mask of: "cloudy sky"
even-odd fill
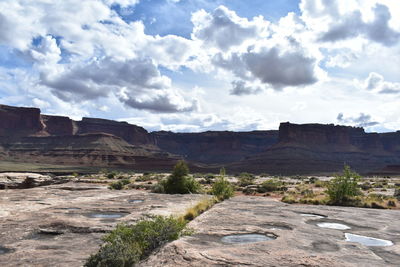
[[[208,130],[258,130],[277,129],[280,122],[287,121],[295,123],[331,123],[366,127],[367,131],[386,132],[400,129],[400,1],[395,0],[116,0],[1,0],[0,5],[0,104],[40,107],[45,114],[66,115],[76,119],[86,116],[128,121],[142,126],[149,130],[166,130],[192,132]]]

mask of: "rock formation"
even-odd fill
[[[124,122],[93,118],[84,118],[80,121],[74,121],[67,117],[42,115],[39,109],[31,108],[20,108],[0,105],[0,159],[24,162],[36,162],[58,164],[65,164],[73,166],[116,166],[145,170],[168,170],[178,159],[182,158],[190,162],[193,171],[214,171],[225,165],[228,170],[238,172],[247,171],[260,173],[265,172],[272,174],[295,174],[328,173],[340,171],[345,163],[360,172],[385,173],[398,173],[400,169],[400,131],[391,133],[366,133],[363,128],[343,126],[315,124],[302,124],[282,123],[278,131],[260,131],[244,132],[212,131],[200,133],[175,133],[162,131],[149,133],[144,128]]]
[[[221,164],[237,161],[247,156],[253,155],[264,151],[278,141],[278,131],[257,131],[247,132],[211,131],[200,133],[176,133],[161,131],[152,133],[157,146],[161,149],[170,153],[180,155],[187,160],[192,161],[210,164],[220,163]]]

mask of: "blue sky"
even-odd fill
[[[233,130],[240,131],[277,129],[280,122],[287,121],[298,123],[331,123],[364,127],[368,131],[391,131],[400,129],[400,2],[388,0],[351,0],[347,1],[331,0],[215,0],[70,0],[49,2],[45,0],[8,0],[0,2],[0,104],[39,107],[43,113],[69,116],[75,119],[87,116],[129,121],[151,130],[165,130],[191,132],[210,130]]]

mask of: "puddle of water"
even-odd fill
[[[312,213],[301,213],[300,215],[304,217],[308,217],[315,218],[319,219],[326,218],[326,216]]]
[[[128,215],[128,213],[124,213],[110,212],[105,212],[103,213],[92,213],[84,214],[84,216],[91,218],[109,219],[115,219],[123,217],[127,215]]]
[[[141,203],[145,201],[141,199],[140,199],[129,199],[128,202],[131,203]]]
[[[393,242],[389,240],[380,239],[376,238],[359,235],[349,233],[345,233],[345,235],[346,241],[350,242],[354,242],[362,244],[366,246],[392,246],[393,244]]]
[[[276,239],[275,237],[265,236],[267,235],[255,234],[240,234],[236,235],[230,235],[222,237],[221,240],[224,243],[234,244],[247,243],[251,243],[267,241]]]
[[[57,209],[64,210],[79,210],[82,208],[76,208],[72,207],[70,208],[59,208]]]
[[[329,223],[325,222],[323,223],[317,223],[317,227],[318,226],[322,228],[326,228],[340,230],[347,230],[352,228],[344,224],[336,223]]]

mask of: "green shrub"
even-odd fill
[[[225,177],[222,176],[217,179],[217,180],[213,185],[211,191],[213,195],[217,197],[219,201],[232,197],[234,194],[234,188],[231,184]]]
[[[124,179],[117,181],[113,182],[109,185],[109,189],[119,190],[123,189],[124,186],[130,183],[130,180],[128,179]]]
[[[261,193],[270,192],[279,191],[283,189],[284,189],[283,184],[281,181],[273,179],[270,179],[263,182],[258,189],[258,192]]]
[[[154,216],[149,219],[144,219],[133,225],[118,225],[116,229],[111,232],[103,238],[104,243],[96,254],[90,256],[84,265],[88,267],[111,266],[133,266],[141,260],[149,256],[151,252],[168,242],[178,239],[182,235],[189,233],[185,228],[186,222],[180,219],[177,219],[173,217]]]
[[[110,179],[114,179],[117,174],[116,172],[111,172],[107,174],[107,178]]]
[[[165,180],[159,181],[159,185],[163,187],[165,193],[170,194],[179,194],[198,193],[201,191],[201,187],[199,183],[192,177],[188,176],[189,174],[189,169],[187,165],[184,161],[179,161],[175,166],[171,175]]]
[[[244,172],[244,173],[239,174],[238,178],[239,182],[239,185],[243,187],[243,186],[247,186],[253,184],[255,180],[256,177],[253,175],[249,173]]]
[[[352,198],[360,194],[360,188],[358,185],[359,179],[360,181],[360,176],[356,173],[352,171],[349,166],[345,165],[343,175],[337,176],[329,182],[328,186],[327,193],[330,199],[330,203],[340,205],[344,204],[347,202],[351,201]]]

